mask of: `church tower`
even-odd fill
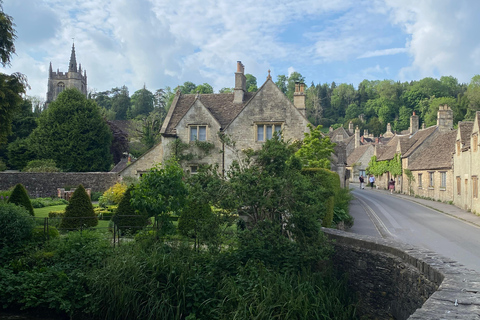
[[[87,93],[87,78],[86,71],[82,71],[81,63],[77,66],[74,43],[73,43],[69,65],[68,72],[60,72],[57,68],[57,71],[53,73],[51,61],[49,68],[48,85],[46,99],[46,108],[53,101],[54,101],[61,92],[66,89],[75,88],[82,92],[86,97]]]

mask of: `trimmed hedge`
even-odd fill
[[[19,206],[23,206],[30,214],[32,216],[34,216],[34,210],[29,198],[28,194],[25,188],[22,184],[17,184],[13,190],[8,200],[9,203],[12,203]]]
[[[98,223],[98,219],[95,213],[90,199],[83,186],[79,185],[76,189],[71,198],[65,210],[65,215],[60,225],[60,229],[78,229],[86,227],[95,227]]]
[[[132,185],[127,188],[118,206],[112,219],[113,221],[122,232],[127,232],[134,233],[144,228],[148,223],[148,218],[146,214],[143,214],[133,208],[130,203],[131,197],[131,192],[135,186]]]

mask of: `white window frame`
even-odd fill
[[[189,136],[189,141],[192,142],[197,141],[195,140],[202,141],[208,141],[208,126],[206,125],[190,125],[188,126],[189,128],[188,132]],[[201,135],[200,129],[204,129],[204,135]],[[194,136],[193,131],[195,131],[196,132]]]
[[[434,188],[435,182],[434,177],[435,179],[434,173],[436,172],[429,172],[429,188]]]
[[[274,134],[274,132],[282,132],[283,130],[283,123],[281,122],[269,122],[267,123],[261,122],[255,124],[255,141],[260,142],[264,142],[272,138]]]
[[[441,189],[445,190],[446,188],[446,183],[447,177],[446,179],[447,173],[445,171],[441,171],[440,174],[440,189],[443,190]]]

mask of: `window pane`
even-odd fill
[[[270,125],[266,126],[266,133],[267,139],[271,139],[272,137],[272,127],[273,126]]]
[[[199,131],[198,140],[202,141],[206,141],[206,126],[200,126],[198,127]]]
[[[281,125],[275,125],[275,132],[280,132],[281,130]]]
[[[264,125],[258,125],[257,130],[257,141],[264,141]]]
[[[191,127],[190,130],[191,130],[190,133],[190,141],[193,141],[197,139],[197,127]]]

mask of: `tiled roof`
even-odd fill
[[[369,148],[373,148],[373,146],[371,145],[362,145],[354,149],[354,151],[348,156],[347,161],[347,165],[350,166],[351,166],[359,160],[365,153]],[[372,154],[373,156],[373,151]]]
[[[453,130],[451,131],[439,133],[435,138],[428,142],[427,148],[415,159],[409,162],[408,169],[413,170],[422,170],[445,169],[452,168],[453,163],[452,160],[452,156],[455,150],[455,144],[457,131]]]
[[[461,143],[463,147],[462,149],[466,149],[470,147],[470,136],[472,132],[473,128],[474,122],[470,121],[463,121],[458,123],[458,126],[460,130],[460,135]]]
[[[428,128],[420,130],[416,132],[408,139],[412,140],[410,142],[409,141],[410,145],[405,151],[402,149],[402,157],[407,157],[411,155],[417,148],[419,146],[437,129],[437,126],[433,126]]]
[[[225,128],[240,112],[247,103],[253,96],[255,93],[246,92],[244,96],[244,103],[234,103],[234,93],[204,94],[180,94],[177,102],[173,107],[175,108],[171,114],[170,120],[166,127],[165,134],[175,134],[175,127],[188,111],[197,98],[206,108],[207,108],[220,124],[222,128]]]

